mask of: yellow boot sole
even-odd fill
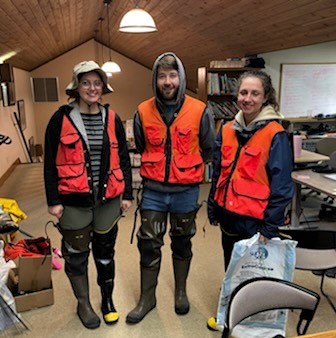
[[[119,319],[119,315],[118,312],[110,312],[108,313],[103,316],[104,322],[108,325],[112,325],[116,323]]]
[[[210,317],[207,322],[207,328],[212,331],[218,331],[216,320],[216,317]]]

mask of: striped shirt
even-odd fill
[[[87,134],[90,151],[89,150],[90,155],[92,172],[92,178],[94,183],[99,181],[100,170],[101,160],[101,156],[103,141],[103,134],[104,126],[102,120],[102,116],[101,112],[95,114],[91,114],[81,113],[81,115]]]

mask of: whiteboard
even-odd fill
[[[280,112],[286,117],[308,117],[315,116],[319,114],[328,115],[336,114],[336,64],[281,64],[280,101]]]

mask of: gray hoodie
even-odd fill
[[[186,79],[184,67],[182,62],[174,53],[170,52],[166,52],[166,53],[161,54],[155,61],[153,65],[152,80],[153,93],[157,101],[160,105],[164,105],[165,104],[161,101],[160,96],[157,90],[157,80],[158,64],[161,59],[166,56],[169,55],[173,56],[175,58],[178,68],[179,79],[180,83],[179,88],[177,95],[176,101],[172,104],[177,105],[181,105],[182,102],[184,98],[186,87]]]

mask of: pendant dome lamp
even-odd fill
[[[138,0],[135,5],[135,8],[126,13],[121,20],[119,28],[119,32],[138,33],[142,33],[153,32],[157,31],[156,25],[151,15],[143,9],[139,8],[138,4]]]
[[[112,0],[104,0],[104,4],[106,8],[107,23],[109,48],[109,61],[105,62],[102,66],[102,70],[106,72],[107,76],[111,77],[112,75],[112,73],[116,73],[121,72],[121,68],[120,67],[117,63],[112,61],[111,54],[111,47],[110,28],[109,10],[109,6]]]

